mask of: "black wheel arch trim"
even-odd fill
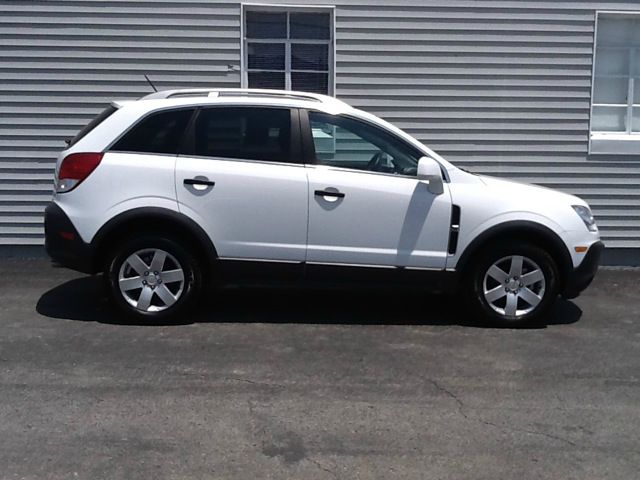
[[[213,241],[200,225],[199,225],[191,218],[179,212],[160,207],[139,207],[121,213],[112,218],[102,226],[94,236],[90,244],[91,248],[94,253],[93,257],[93,266],[95,271],[99,271],[101,267],[100,263],[103,257],[106,253],[106,248],[105,241],[109,239],[111,235],[116,233],[123,225],[137,219],[141,219],[145,221],[167,221],[187,230],[198,242],[203,254],[211,265],[215,263],[218,257]]]
[[[518,220],[505,222],[489,228],[476,237],[463,251],[456,265],[455,269],[460,272],[464,271],[475,254],[482,248],[494,237],[508,238],[509,233],[514,236],[534,233],[533,241],[542,239],[551,245],[552,251],[549,252],[558,263],[558,267],[561,278],[564,281],[573,270],[573,264],[570,253],[562,239],[554,231],[542,224],[531,221]]]

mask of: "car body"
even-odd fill
[[[239,89],[215,90],[200,89],[158,92],[132,102],[115,102],[60,153],[56,170],[56,192],[45,214],[46,248],[53,260],[86,273],[106,272],[111,278],[112,298],[126,312],[143,317],[174,316],[183,308],[177,303],[144,310],[117,288],[120,281],[144,275],[127,264],[132,276],[113,263],[121,246],[140,236],[152,253],[154,238],[167,238],[197,263],[194,282],[241,283],[318,281],[423,285],[433,289],[477,291],[468,301],[477,304],[488,291],[501,296],[497,306],[485,299],[484,314],[496,321],[513,325],[525,323],[542,315],[558,294],[574,298],[594,277],[603,246],[587,204],[577,197],[548,189],[473,174],[459,169],[409,135],[385,121],[334,98],[305,93]],[[532,285],[537,301],[519,278],[535,279],[535,269],[544,273],[543,279]],[[492,283],[499,278],[505,284],[505,296]],[[484,274],[477,266],[491,259]],[[109,265],[122,271],[109,273]],[[522,300],[521,292],[533,301]]]

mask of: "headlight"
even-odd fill
[[[572,207],[585,224],[589,231],[597,233],[598,229],[596,225],[595,220],[589,208],[584,206],[578,205],[573,205]]]

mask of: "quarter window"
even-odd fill
[[[73,139],[69,141],[69,148],[75,144],[87,135],[115,112],[118,110],[114,105],[110,105],[99,114],[95,117],[82,129],[79,132]]]
[[[181,109],[179,110],[171,110],[154,113],[143,119],[124,135],[110,150],[116,151],[150,153],[177,154],[179,150],[185,129],[193,113],[194,109]]]
[[[333,60],[332,18],[331,11],[325,10],[294,9],[285,11],[273,10],[264,11],[256,10],[246,10],[244,16],[245,28],[243,68],[243,85],[252,88],[281,89],[302,91],[325,94],[331,94],[333,90],[332,58]]]
[[[240,108],[214,108],[204,109],[200,112],[196,121],[195,132],[195,154],[201,156],[269,161],[287,162],[291,161],[291,112],[287,109],[261,108]]]
[[[414,176],[417,172],[417,165],[420,154],[405,143],[395,138],[390,134],[366,123],[351,118],[331,115],[319,112],[309,112],[309,118],[315,153],[315,164],[329,165],[338,167]]]

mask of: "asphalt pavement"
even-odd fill
[[[386,479],[533,479],[592,480],[640,478],[640,270],[602,270],[589,290],[574,302],[559,301],[543,326],[522,330],[489,328],[466,316],[453,298],[403,292],[253,290],[235,289],[208,296],[201,309],[181,325],[131,325],[119,318],[106,302],[100,279],[53,267],[45,260],[0,259],[0,478],[5,479]]]

